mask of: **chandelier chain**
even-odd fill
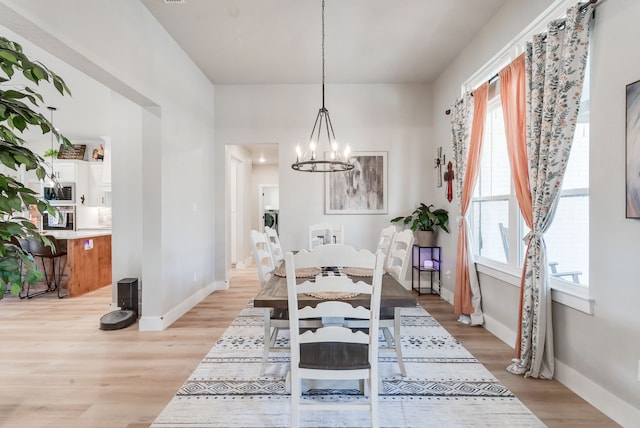
[[[322,104],[323,110],[325,107],[325,92],[324,88],[325,82],[325,0],[322,0],[322,47],[321,51],[322,55]]]

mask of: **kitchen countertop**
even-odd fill
[[[43,232],[43,234],[50,235],[54,236],[57,239],[66,239],[68,240],[89,238],[101,236],[108,236],[112,234],[112,230],[98,229],[93,230],[89,230],[71,231],[72,230],[56,231],[48,230]]]

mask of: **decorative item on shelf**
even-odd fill
[[[103,161],[104,159],[104,148],[102,144],[101,144],[98,146],[100,147],[93,150],[92,158],[98,161]]]
[[[449,233],[448,225],[447,225],[449,217],[447,210],[441,208],[437,209],[433,209],[433,204],[428,205],[421,203],[409,216],[399,216],[392,219],[391,223],[401,222],[406,226],[413,230],[416,236],[416,244],[420,246],[427,247],[434,245],[434,232],[439,229]]]
[[[444,180],[447,181],[447,188],[446,195],[448,202],[451,202],[453,197],[452,186],[453,184],[454,174],[451,160],[449,161],[447,165],[447,170],[444,174]]]
[[[325,106],[325,57],[324,53],[325,47],[325,1],[322,0],[322,107],[320,108],[313,126],[308,146],[303,154],[299,146],[296,147],[296,160],[291,166],[295,171],[314,172],[330,172],[347,171],[354,168],[353,163],[349,161],[349,147],[347,146],[342,154],[338,151],[338,144],[336,140],[329,113]],[[328,150],[328,159],[320,159],[319,155],[326,151],[320,147],[320,140],[323,133],[323,126],[327,136]],[[316,138],[314,141],[314,134]]]
[[[67,145],[61,144],[58,152],[57,159],[78,160],[84,160],[84,156],[86,151],[86,144],[79,144]]]

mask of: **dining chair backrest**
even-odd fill
[[[277,266],[284,258],[284,254],[282,249],[277,231],[269,226],[265,226],[265,234],[267,238],[267,242],[275,265]]]
[[[335,225],[325,222],[323,223],[313,224],[308,227],[308,236],[309,250],[321,245],[325,244],[325,236],[329,238],[331,244],[344,244],[344,225]]]
[[[396,233],[391,244],[387,258],[385,270],[395,278],[395,279],[406,287],[407,280],[406,279],[411,257],[412,248],[414,241],[414,236],[413,231],[409,229],[404,230]]]
[[[299,426],[300,410],[316,410],[313,405],[318,404],[322,410],[335,410],[356,409],[369,411],[372,426],[377,426],[378,384],[378,332],[384,256],[380,250],[375,254],[367,250],[356,251],[353,247],[342,245],[322,245],[310,251],[304,250],[297,253],[287,252],[285,258],[287,281],[291,352],[291,427]],[[302,379],[353,380],[364,380],[367,388],[366,400],[328,402],[324,400],[315,403],[308,400],[301,406]],[[371,285],[362,281],[354,282],[349,276],[320,274],[312,280],[307,280],[299,284],[296,278],[296,269],[314,267],[332,267],[337,266],[369,268],[373,271]],[[347,301],[335,300],[322,300],[314,306],[300,308],[299,297],[318,296],[318,292],[324,298],[330,299],[333,293],[340,295],[364,295],[369,305],[355,307]],[[368,328],[353,330],[340,324],[325,325],[314,330],[304,329],[304,321],[319,318],[362,320],[368,321]]]
[[[270,250],[266,235],[255,230],[250,230],[250,239],[252,252],[257,269],[261,287],[265,287],[270,276],[275,268],[275,264]]]
[[[388,256],[390,247],[396,232],[394,226],[389,226],[382,229],[380,233],[379,239],[377,244],[376,251],[380,250],[384,253],[385,257],[385,266],[386,264],[386,260]]]

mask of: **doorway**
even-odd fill
[[[270,227],[274,229],[278,232],[279,230],[279,185],[275,184],[259,184],[259,199],[258,203],[259,209],[259,215],[258,222],[261,226],[262,231],[264,231],[264,227]]]
[[[277,143],[254,143],[239,145],[226,145],[226,164],[227,174],[226,191],[227,195],[226,202],[227,222],[228,232],[226,236],[227,240],[227,268],[240,267],[247,263],[251,263],[252,259],[249,241],[249,233],[251,229],[264,230],[265,219],[263,217],[266,210],[268,214],[267,222],[277,221],[279,226],[279,156]]]

